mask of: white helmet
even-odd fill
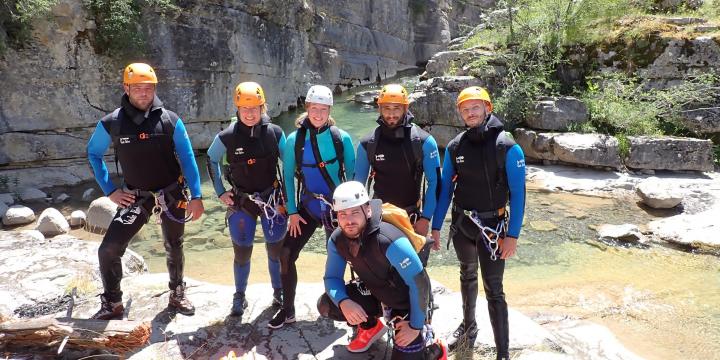
[[[305,101],[305,102],[321,104],[333,106],[333,96],[332,92],[328,87],[320,85],[314,85],[309,88]]]
[[[364,185],[357,181],[350,181],[340,184],[335,190],[333,196],[333,211],[339,211],[369,203],[369,197]]]

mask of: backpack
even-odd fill
[[[420,235],[415,232],[409,217],[405,210],[390,203],[382,203],[382,221],[392,224],[405,234],[413,246],[416,252],[420,253],[426,245],[426,237]]]

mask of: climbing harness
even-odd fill
[[[273,237],[274,224],[276,220],[279,225],[283,225],[286,221],[282,213],[283,205],[282,195],[279,192],[281,187],[274,187],[267,201],[264,201],[261,194],[257,192],[248,195],[248,199],[255,203],[262,212],[266,219],[268,220],[269,226],[268,234]]]
[[[156,215],[156,223],[161,225],[162,221],[161,215],[164,213],[170,220],[183,224],[189,222],[192,218],[192,214],[188,214],[185,218],[180,219],[173,215],[169,208],[168,203],[173,204],[177,203],[179,208],[186,209],[188,204],[187,195],[184,189],[180,191],[184,198],[179,200],[174,198],[170,193],[182,185],[178,183],[174,183],[169,186],[158,191],[148,191],[136,189],[132,190],[125,186],[124,186],[122,191],[132,194],[137,198],[143,198],[139,201],[136,201],[135,205],[145,213],[145,208],[141,205],[150,198],[154,198],[154,205],[149,215]]]
[[[483,242],[490,253],[490,259],[493,261],[497,260],[497,254],[499,246],[498,240],[504,237],[507,230],[507,216],[502,217],[494,228],[486,226],[483,224],[478,212],[474,210],[463,210],[463,214],[467,217],[477,226],[484,241]]]
[[[332,231],[338,227],[337,219],[333,210],[333,205],[324,195],[306,191],[306,193],[314,198],[320,202],[321,219],[320,220],[322,224],[328,231]]]
[[[426,346],[432,342],[434,336],[431,324],[425,324],[422,329],[423,337],[423,342],[417,344],[406,346],[405,347],[394,344],[395,327],[397,323],[407,319],[408,315],[400,316],[399,315],[392,317],[391,312],[393,310],[388,307],[384,307],[383,311],[386,321],[386,325],[388,328],[388,332],[387,339],[389,347],[396,349],[401,352],[406,353],[416,353],[424,350]]]

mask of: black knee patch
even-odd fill
[[[470,263],[461,263],[460,266],[461,281],[477,279],[478,273],[478,264],[477,262],[474,262]]]
[[[276,261],[280,260],[281,255],[283,247],[283,242],[281,241],[277,241],[279,242],[271,243],[266,243],[266,247],[268,254],[269,258]]]
[[[239,265],[245,265],[249,263],[251,258],[253,246],[246,247],[244,246],[239,246],[233,243],[234,257],[234,262]]]

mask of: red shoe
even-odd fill
[[[437,339],[428,349],[427,356],[426,358],[430,360],[448,360],[447,353],[447,348],[441,339]]]
[[[382,322],[378,319],[376,324],[373,328],[367,329],[363,329],[358,326],[357,330],[357,334],[355,338],[346,346],[347,350],[352,353],[359,353],[367,351],[374,342],[380,338],[386,333],[387,329]]]

